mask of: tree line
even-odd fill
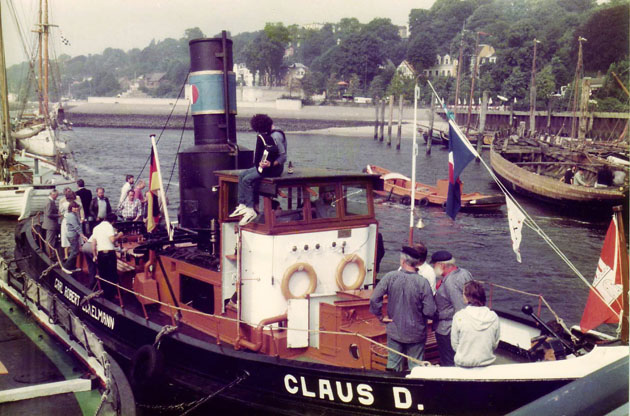
[[[604,76],[604,84],[595,95],[598,111],[628,111],[628,97],[613,76],[613,72],[628,86],[630,65],[628,55],[630,3],[626,0],[612,0],[599,6],[595,0],[436,0],[431,9],[412,9],[409,14],[409,36],[402,38],[398,27],[387,18],[376,18],[365,24],[354,18],[345,18],[336,23],[326,23],[316,29],[268,22],[262,30],[233,35],[234,63],[244,63],[252,73],[258,73],[260,85],[280,85],[289,66],[299,62],[310,68],[300,83],[306,97],[325,91],[328,97],[339,95],[339,81],[347,82],[347,94],[378,98],[393,94],[402,94],[411,100],[415,81],[424,82],[423,70],[434,66],[438,54],[457,58],[462,44],[463,52],[460,97],[469,97],[471,82],[471,62],[475,55],[474,46],[477,35],[481,43],[491,45],[496,50],[496,62],[481,65],[475,88],[475,101],[484,91],[516,101],[516,108],[528,108],[534,39],[538,40],[536,65],[537,103],[538,108],[567,108],[577,64],[578,36],[584,37],[583,69],[586,76]],[[118,80],[158,72],[166,73],[158,89],[146,91],[156,97],[173,97],[180,93],[189,69],[188,40],[205,36],[199,28],[191,28],[178,40],[170,38],[152,42],[143,49],[123,50],[108,48],[102,54],[75,57],[61,56],[56,60],[61,76],[59,94],[81,98],[91,95],[116,95],[124,89]],[[455,101],[455,77],[431,76],[432,83],[449,105]],[[418,78],[400,76],[395,68],[406,59],[418,73]],[[9,79],[27,72],[23,64],[10,68]],[[428,102],[430,95],[428,88],[422,88],[424,101]],[[562,86],[569,85],[563,97],[558,95]],[[11,91],[19,87],[11,83]]]

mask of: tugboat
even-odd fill
[[[385,326],[369,312],[369,299],[376,281],[378,224],[374,212],[373,191],[379,175],[295,167],[294,173],[260,180],[256,201],[259,214],[253,222],[241,227],[229,214],[237,205],[238,173],[251,165],[252,152],[238,146],[235,131],[235,77],[232,68],[232,43],[223,31],[222,38],[190,40],[191,65],[190,82],[195,139],[194,146],[179,153],[180,200],[179,223],[173,232],[157,234],[135,229],[126,230],[117,254],[119,280],[116,297],[105,298],[88,285],[87,265],[81,260],[82,271],[67,275],[54,259],[47,256],[36,217],[21,222],[16,231],[16,258],[31,258],[20,263],[21,269],[51,289],[78,314],[81,322],[97,334],[107,351],[129,363],[129,377],[136,390],[166,382],[186,389],[200,403],[214,396],[276,414],[414,414],[505,413],[628,355],[627,346],[594,346],[600,339],[593,335],[580,338],[578,343],[554,341],[557,336],[530,319],[501,314],[500,364],[474,369],[436,367],[437,349],[433,333],[429,331],[424,366],[401,372],[386,371],[387,354]],[[555,361],[540,361],[531,339],[542,335],[556,346]],[[99,278],[100,288],[111,283]]]

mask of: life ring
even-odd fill
[[[342,290],[354,290],[359,288],[363,283],[366,275],[366,271],[364,261],[356,254],[347,254],[342,260],[339,264],[337,268],[336,275],[336,280],[338,287]],[[352,284],[348,285],[345,284],[343,278],[343,272],[345,268],[349,263],[355,263],[359,270],[358,276]]]
[[[317,276],[315,271],[311,265],[307,263],[300,262],[288,267],[284,274],[281,286],[282,293],[285,299],[304,299],[308,295],[314,292],[317,286]],[[297,272],[303,272],[307,273],[309,280],[309,286],[305,292],[299,296],[292,293],[289,287],[289,284],[292,277]]]
[[[428,198],[424,197],[419,200],[419,206],[424,207],[428,205],[429,203],[429,202]]]
[[[158,381],[163,371],[163,355],[152,345],[147,344],[139,348],[134,354],[131,361],[130,376],[130,380],[134,386],[141,387],[149,387]]]

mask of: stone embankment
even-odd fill
[[[70,103],[66,105],[66,118],[78,127],[151,128],[161,128],[180,129],[185,125],[188,130],[193,128],[192,116],[188,112],[188,106],[182,102],[176,103],[162,103],[138,105],[127,104],[122,103]],[[284,110],[276,108],[272,103],[268,106],[257,103],[251,106],[244,105],[239,106],[236,118],[237,131],[250,131],[249,120],[256,113],[267,113],[274,119],[275,125],[287,131],[300,131],[344,127],[373,126],[375,114],[373,108],[365,107],[309,106],[298,110]]]

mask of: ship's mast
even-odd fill
[[[42,46],[43,42],[42,38],[43,30],[43,17],[42,0],[40,0],[39,3],[38,27],[37,31],[38,37],[38,93],[41,96],[43,89],[43,50]],[[44,114],[43,102],[40,98],[39,103],[39,114]]]
[[[535,120],[536,100],[536,92],[537,94],[536,85],[536,64],[537,48],[537,44],[541,42],[536,39],[533,39],[534,45],[532,65],[532,69],[530,87],[530,136],[534,133],[536,126]]]
[[[579,100],[579,95],[580,85],[582,77],[582,64],[583,59],[582,50],[582,43],[587,40],[579,35],[578,40],[579,45],[578,52],[578,58],[577,62],[574,82],[574,86],[572,106],[572,111],[573,115],[571,129],[571,139],[577,138],[577,124],[578,122],[577,111]]]
[[[49,52],[48,48],[49,34],[48,11],[48,0],[44,0],[43,13],[43,24],[42,28],[43,32],[43,38],[42,45],[44,50],[43,53],[43,104],[43,108],[45,115],[46,120],[48,120],[48,104],[49,98],[48,93],[49,87],[48,83],[49,79]]]
[[[13,157],[13,144],[11,138],[11,129],[8,99],[8,89],[6,71],[6,65],[3,38],[1,11],[0,13],[0,100],[0,104],[2,107],[2,130],[0,133],[0,140],[2,155],[1,165],[2,165],[1,179],[6,183],[10,182],[9,169],[10,163]]]

